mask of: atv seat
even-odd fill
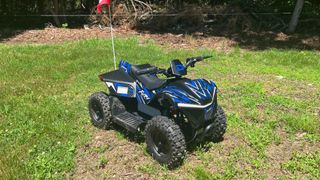
[[[139,73],[138,72],[144,69],[150,68],[153,67],[149,64],[143,64],[139,65],[132,65],[131,70],[131,75],[135,78],[139,80],[148,90],[153,90],[159,88],[165,84],[166,82],[166,80],[158,78],[155,74],[145,74],[139,75]]]

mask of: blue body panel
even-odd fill
[[[139,103],[147,104],[151,102],[157,95],[161,94],[165,94],[169,96],[175,104],[182,103],[188,104],[203,105],[211,102],[214,97],[216,92],[213,90],[217,87],[214,82],[203,79],[197,79],[193,80],[180,78],[168,83],[164,88],[158,89],[154,91],[149,90],[140,82],[136,79],[136,87],[134,87],[136,90],[136,95],[134,96]],[[132,65],[126,61],[121,60],[118,67],[129,75],[130,75]],[[135,91],[129,88],[131,92]],[[117,87],[117,83],[115,83],[115,87]],[[133,97],[132,95],[127,97]],[[125,96],[120,94],[118,95]]]
[[[167,87],[158,90],[157,93],[165,93],[169,95],[175,103],[183,103],[190,104],[203,105],[211,101],[214,95],[216,94],[213,94],[216,86],[214,82],[205,80],[206,79],[198,79],[194,80],[180,80],[183,82],[173,83],[172,82],[173,85],[165,86]]]
[[[131,63],[130,65],[127,61],[121,60],[119,64],[119,69],[120,69],[127,73],[128,75],[131,71]]]

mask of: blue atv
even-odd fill
[[[191,142],[198,140],[209,140],[216,141],[222,139],[227,127],[225,114],[223,110],[217,103],[217,87],[215,83],[209,80],[201,79],[191,80],[182,76],[187,75],[187,68],[194,67],[196,63],[210,57],[210,56],[197,57],[187,58],[185,66],[177,59],[171,61],[170,67],[167,69],[158,68],[149,64],[132,65],[125,61],[120,61],[119,65],[119,69],[99,75],[100,80],[106,84],[109,90],[109,93],[99,92],[91,95],[89,101],[89,111],[93,125],[99,128],[109,128],[112,123],[116,123],[134,134],[144,130],[147,149],[154,159],[170,168],[174,168],[182,164],[186,150],[186,145]],[[168,78],[159,78],[161,74]]]

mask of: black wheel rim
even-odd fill
[[[152,147],[151,147],[153,151],[154,151],[157,156],[165,156],[169,154],[170,152],[170,145],[168,140],[166,136],[160,130],[156,129],[155,128],[151,135],[152,141]]]
[[[103,111],[101,107],[100,103],[95,100],[93,100],[92,102],[91,100],[90,107],[90,112],[94,121],[101,122],[103,118]]]

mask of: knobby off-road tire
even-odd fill
[[[227,126],[227,120],[224,111],[221,106],[218,105],[217,107],[217,111],[213,120],[214,125],[211,134],[212,132],[212,136],[211,136],[213,141],[219,141],[223,139],[223,135],[225,134]]]
[[[89,103],[88,106],[89,112],[91,119],[92,124],[97,127],[99,128],[106,129],[110,127],[112,121],[111,120],[111,113],[110,100],[108,96],[104,93],[102,92],[98,92],[93,94],[92,94],[89,99]]]
[[[167,165],[168,168],[172,169],[177,167],[181,165],[185,157],[186,149],[186,144],[184,136],[179,127],[176,123],[164,116],[158,116],[153,118],[147,124],[145,130],[146,141],[148,152],[152,155],[154,159],[158,161],[160,164]]]

